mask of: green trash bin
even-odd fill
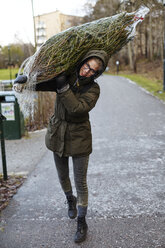
[[[20,110],[17,100],[13,91],[0,91],[0,110],[2,114],[3,115],[7,118],[6,119],[3,123],[4,131],[4,138],[10,140],[21,139],[21,138],[24,134],[25,130],[24,129],[24,120],[23,115]]]

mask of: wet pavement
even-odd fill
[[[65,199],[59,184],[51,152],[48,150],[38,163],[33,171],[14,197],[8,207],[1,212],[0,237],[0,248],[38,248],[42,247],[47,248],[79,247],[102,248],[165,248],[165,182],[164,178],[165,172],[164,166],[165,158],[165,105],[160,101],[143,90],[135,84],[121,77],[105,75],[99,78],[99,82],[101,89],[101,94],[98,102],[95,108],[91,112],[91,118],[93,134],[93,152],[90,158],[88,173],[89,195],[89,208],[87,218],[89,229],[87,240],[83,244],[79,245],[74,244],[73,239],[76,228],[76,220],[70,220],[67,216],[67,207],[65,203]],[[71,179],[73,183],[73,171],[71,165]]]

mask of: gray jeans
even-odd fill
[[[88,166],[89,156],[86,156],[82,157],[72,157],[73,164],[73,168],[75,185],[77,193],[77,200],[78,206],[85,207],[87,208],[88,204],[88,195],[87,176],[87,172]],[[69,157],[59,157],[57,154],[53,153],[54,154],[54,158],[57,170],[60,183],[63,190],[66,195],[68,194],[66,193],[72,192],[72,188],[71,183],[69,176]]]

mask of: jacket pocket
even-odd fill
[[[59,149],[60,143],[60,139],[59,134],[60,136],[59,128],[61,124],[61,121],[59,120],[53,115],[50,119],[48,124],[47,131],[45,137],[45,143],[47,148],[52,151],[57,151]]]

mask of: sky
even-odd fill
[[[0,45],[4,46],[14,42],[32,42],[34,45],[34,35],[33,26],[32,9],[31,0],[0,0]],[[83,16],[85,13],[83,7],[87,0],[33,0],[34,11],[34,15],[38,15],[40,14],[47,13],[58,10],[63,13],[66,14]],[[89,0],[94,3],[97,0]]]

